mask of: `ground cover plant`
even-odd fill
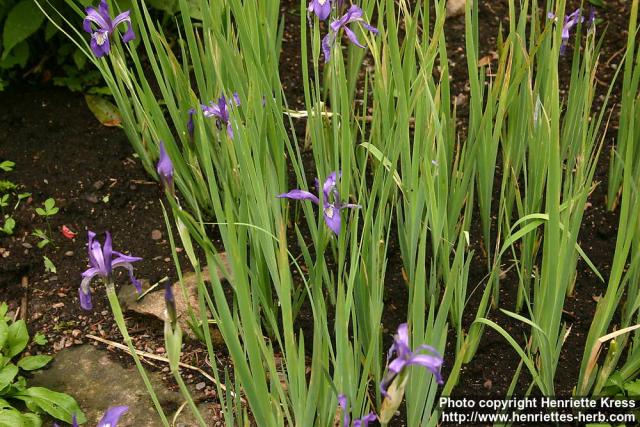
[[[167,309],[163,335],[169,370],[198,424],[206,425],[180,369],[184,333],[176,318],[176,293],[187,293],[182,269],[196,271],[197,302],[189,311],[189,325],[203,342],[224,424],[292,425],[381,424],[437,425],[437,396],[455,394],[464,367],[473,365],[484,337],[496,333],[516,352],[519,361],[505,394],[556,396],[563,347],[572,334],[566,307],[579,290],[582,265],[600,282],[602,293],[580,346],[579,366],[568,391],[576,396],[632,394],[637,371],[638,256],[637,171],[638,107],[637,0],[630,3],[622,65],[598,92],[604,22],[584,5],[508,1],[505,26],[498,29],[494,56],[481,56],[480,5],[467,3],[464,13],[464,79],[469,83],[465,109],[452,89],[452,54],[447,44],[445,2],[364,1],[356,4],[316,0],[297,4],[302,102],[290,106],[280,71],[286,25],[280,13],[280,1],[179,1],[179,43],[172,45],[144,2],[131,2],[131,10],[104,1],[85,9],[70,1],[78,16],[48,14],[102,75],[118,106],[123,128],[142,166],[163,186],[162,207],[179,283],[164,289]],[[89,262],[78,296],[83,309],[92,310],[90,280],[99,276],[106,288],[110,308],[164,425],[170,424],[137,355],[114,289],[113,267],[133,268],[147,261],[114,251],[109,233],[101,245],[91,231],[88,236]],[[604,185],[595,179],[604,157],[610,165],[607,206],[620,214],[610,269],[604,273],[581,238],[591,194]],[[614,83],[623,86],[617,141],[610,152],[607,148]],[[220,363],[210,324],[220,333],[230,364]],[[44,202],[41,215],[47,219],[55,206]],[[101,284],[93,283],[94,300],[102,297]],[[509,333],[505,325],[519,325],[521,333]],[[469,280],[480,269],[479,284]],[[402,309],[389,312],[396,300]]]
[[[30,340],[25,321],[13,319],[7,316],[8,308],[7,303],[1,303],[0,308],[0,354],[2,358],[0,369],[1,387],[0,396],[0,421],[2,425],[38,426],[42,424],[39,413],[46,413],[57,419],[70,422],[76,418],[80,423],[87,420],[75,400],[71,396],[41,387],[28,387],[26,378],[19,374],[40,369],[51,361],[52,357],[47,355],[31,355],[21,356]],[[21,402],[28,407],[26,411],[21,409],[16,402]],[[34,341],[39,341],[43,338],[34,337]]]

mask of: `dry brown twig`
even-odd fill
[[[214,384],[220,387],[220,389],[226,392],[227,390],[225,384],[219,382],[213,377],[200,368],[182,362],[178,362],[180,367],[196,371],[206,378]],[[85,334],[86,337],[102,343],[122,350],[131,355],[129,348],[125,345],[90,334]],[[169,363],[169,359],[164,357],[136,349],[137,355],[142,357],[166,363]],[[236,396],[234,392],[230,391],[231,396],[235,397]],[[241,397],[242,402],[245,403],[247,402]]]

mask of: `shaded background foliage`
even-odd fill
[[[34,0],[0,0],[0,90],[4,90],[12,83],[25,80],[46,83],[51,82],[58,86],[64,86],[73,91],[87,91],[91,93],[110,93],[102,84],[100,72],[87,65],[86,58],[70,40],[61,34],[54,23],[44,17]],[[146,2],[149,6],[152,15],[170,35],[176,33],[175,18],[179,11],[177,0],[151,0]],[[42,6],[51,11],[56,10],[67,16],[74,16],[74,13],[64,0],[51,0],[46,2],[42,2]],[[196,3],[192,1],[191,16],[195,19],[201,19],[201,13]],[[131,8],[131,0],[121,0],[116,2],[120,10],[127,10]],[[91,5],[91,0],[79,0],[84,7]],[[50,14],[58,24],[60,20],[58,14]]]

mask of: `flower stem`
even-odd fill
[[[156,410],[162,421],[163,426],[168,427],[170,426],[144,368],[141,363],[127,330],[126,325],[120,304],[115,291],[113,284],[107,284],[107,296],[117,325],[122,336],[130,351],[139,372],[156,409]]]
[[[179,364],[181,351],[182,336],[181,327],[177,324],[172,328],[171,321],[167,319],[165,322],[164,331],[166,348],[170,364],[170,370],[179,386],[182,395],[187,402],[193,414],[200,426],[207,427],[207,424],[203,418],[188,389],[181,376],[179,368]]]

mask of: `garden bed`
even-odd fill
[[[0,293],[12,312],[26,319],[31,333],[42,332],[49,342],[43,347],[32,348],[33,352],[55,353],[63,348],[89,342],[85,335],[92,334],[117,342],[121,339],[103,292],[95,292],[93,312],[81,311],[78,301],[80,274],[86,267],[86,231],[112,231],[115,249],[125,248],[129,254],[145,258],[136,267],[136,275],[155,283],[166,277],[172,282],[177,281],[160,201],[165,196],[159,185],[146,174],[122,131],[102,126],[88,110],[82,96],[59,88],[23,83],[0,94],[0,159],[16,162],[15,170],[5,176],[31,195],[14,213],[17,225],[13,236],[0,238]],[[606,210],[605,203],[609,147],[615,138],[617,123],[616,103],[621,95],[618,83],[609,103],[614,109],[595,179],[599,184],[590,196],[579,238],[583,249],[606,280],[614,250],[619,216]],[[598,298],[607,288],[583,262],[579,261],[575,294],[566,300],[563,320],[572,327],[562,352],[556,378],[557,395],[570,396],[575,385],[586,336]],[[475,358],[463,367],[460,382],[454,389],[455,396],[504,396],[520,358],[501,336],[487,328]],[[603,94],[622,58],[620,51],[626,43],[628,3],[612,2],[598,11],[605,33],[598,76]],[[298,51],[298,4],[294,2],[282,7],[289,17],[281,61],[282,79],[288,99],[293,108],[303,108],[298,57],[289,53]],[[463,124],[467,106],[463,99],[468,93],[464,52],[464,23],[462,18],[452,18],[446,28],[453,86],[452,95],[460,95],[459,116]],[[141,316],[128,316],[128,326],[137,348],[160,355],[164,352],[163,323]],[[480,6],[480,34],[487,50],[480,55],[490,55],[499,22],[506,26],[507,4],[483,2]],[[469,289],[483,286],[487,268],[480,241],[481,229],[477,215],[470,232],[475,257],[471,264]],[[391,290],[386,296],[384,329],[389,337],[407,313],[406,300],[395,298]],[[404,287],[398,247],[390,246],[387,279],[391,289]],[[515,309],[515,272],[508,272],[502,280],[500,303],[502,308]],[[507,316],[492,312],[491,318],[518,339],[529,329]],[[184,352],[184,362],[201,364],[206,357],[205,346],[190,341]],[[52,197],[61,210],[47,221],[35,214],[35,208]],[[52,228],[54,241],[40,250],[33,230]],[[472,321],[480,292],[475,292],[464,315],[467,325]],[[59,230],[64,225],[78,234],[74,239],[65,238]],[[45,271],[43,254],[52,261],[57,272]],[[115,350],[114,356],[129,366],[129,357]],[[443,372],[446,378],[451,368],[445,352]],[[523,394],[527,386],[525,374],[516,391]],[[187,380],[193,383],[203,381],[197,373]],[[207,387],[205,394],[214,399],[214,388]],[[123,275],[116,283],[129,287]],[[499,190],[501,177],[498,170],[495,188]],[[226,352],[220,350],[220,357],[224,362]]]

